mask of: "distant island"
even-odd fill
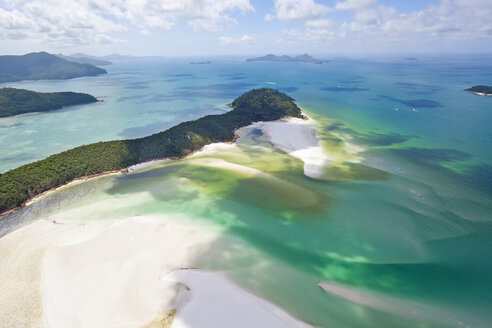
[[[85,104],[97,102],[97,99],[89,94],[70,92],[41,93],[22,89],[8,88],[2,88],[0,91],[0,117],[5,117],[33,112],[41,112],[55,110],[67,106]]]
[[[301,110],[287,94],[272,89],[264,88],[252,90],[235,99],[232,103],[233,111],[218,115],[209,115],[193,121],[184,122],[165,131],[144,138],[103,142],[81,146],[17,168],[0,174],[0,213],[8,211],[20,206],[30,199],[48,190],[60,186],[78,178],[114,171],[119,171],[136,164],[156,159],[171,158],[180,158],[196,151],[208,144],[218,142],[231,142],[235,140],[235,130],[258,121],[272,121],[287,117],[303,117]]]
[[[211,61],[201,61],[199,62],[191,62],[189,63],[195,65],[206,64],[211,64]]]
[[[0,83],[5,82],[12,82],[26,80],[57,79],[68,79],[86,76],[94,76],[107,73],[107,71],[89,64],[81,64],[66,60],[45,52],[37,52],[19,56],[10,55],[8,56],[0,56]]]
[[[107,60],[100,59],[96,57],[80,53],[76,53],[78,54],[69,55],[65,55],[59,54],[57,56],[63,59],[74,62],[82,64],[90,64],[96,66],[103,66],[112,65],[112,62]]]
[[[465,91],[472,92],[478,95],[485,96],[491,96],[492,94],[492,86],[478,85],[467,89],[465,89]]]
[[[249,62],[263,61],[270,62],[292,62],[307,63],[320,64],[328,62],[328,61],[321,60],[314,58],[306,53],[305,54],[296,56],[294,57],[288,56],[286,55],[278,56],[271,54],[261,57],[247,59],[246,61]]]

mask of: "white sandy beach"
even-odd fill
[[[165,276],[164,281],[185,285],[189,290],[182,288],[181,293],[189,294],[179,298],[184,301],[178,309],[172,328],[200,327],[205,328],[225,328],[233,327],[237,328],[266,327],[272,328],[295,327],[306,328],[310,326],[292,317],[288,313],[274,305],[242,289],[229,280],[226,276],[220,273],[198,270],[178,270]]]
[[[290,316],[284,311],[236,286],[222,274],[192,270],[179,270],[192,266],[195,260],[208,251],[208,246],[219,237],[220,232],[208,227],[165,220],[155,217],[134,217],[116,223],[100,234],[81,242],[51,249],[47,253],[42,264],[42,293],[45,326],[50,328],[83,327],[100,328],[123,327],[142,327],[170,310],[176,309],[177,313],[172,328],[197,327],[309,327]]]
[[[41,269],[45,254],[51,248],[83,240],[103,229],[107,225],[103,222],[91,222],[79,223],[73,222],[55,223],[50,220],[42,219],[18,229],[0,238],[0,288],[2,297],[0,297],[0,327],[44,327],[43,320],[43,312],[41,286]]]
[[[322,176],[324,166],[329,163],[330,159],[321,146],[319,141],[316,136],[316,131],[311,127],[316,123],[311,119],[306,120],[295,118],[289,118],[271,122],[261,122],[255,123],[247,128],[253,127],[261,130],[265,136],[275,147],[304,162],[304,175],[315,178]]]
[[[184,224],[155,217],[134,217],[117,222],[101,233],[80,243],[54,248],[48,251],[43,261],[42,274],[42,287],[44,318],[46,326],[55,328],[60,327],[139,327],[151,321],[158,315],[168,309],[167,305],[174,297],[174,291],[166,289],[166,285],[160,284],[160,277],[165,274],[174,270],[191,266],[194,258],[207,251],[207,246],[217,238],[219,232],[197,225]]]

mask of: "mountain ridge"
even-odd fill
[[[104,69],[88,64],[82,64],[67,60],[46,52],[35,52],[19,56],[13,55],[0,56],[0,83],[7,82],[13,82],[25,80],[43,80],[47,79],[56,80],[70,79],[79,77],[90,76],[95,76],[108,73]]]

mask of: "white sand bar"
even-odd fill
[[[198,270],[181,270],[170,273],[163,280],[186,286],[188,288],[182,288],[178,299],[185,300],[185,304],[181,304],[173,323],[172,328],[228,328],[233,327],[237,328],[266,327],[270,328],[301,327],[312,327],[288,315],[288,313],[272,304],[240,288],[221,273]]]
[[[41,263],[46,250],[59,243],[60,236],[76,228],[73,224],[55,224],[46,220],[40,220],[34,223],[16,230],[1,238],[0,241],[0,327],[16,327],[43,328],[42,296],[40,290]]]
[[[199,225],[186,224],[152,217],[135,217],[115,223],[102,233],[81,242],[49,250],[44,258],[42,270],[42,291],[45,326],[51,328],[86,328],[139,327],[145,325],[167,310],[168,298],[174,297],[175,291],[166,292],[167,286],[162,286],[160,278],[169,272],[184,267],[189,267],[195,257],[206,251],[208,246],[219,235],[210,228],[205,229]]]
[[[285,311],[236,286],[222,274],[197,270],[180,270],[192,267],[199,259],[210,255],[211,245],[222,237],[221,231],[211,226],[188,221],[184,218],[168,219],[161,217],[134,217],[117,222],[102,232],[78,243],[52,248],[46,253],[42,266],[42,292],[45,328],[136,328],[145,326],[169,311],[176,309],[177,315],[172,324],[172,328],[195,327],[310,327],[288,315]]]
[[[295,118],[291,118],[270,122],[261,122],[255,123],[249,127],[261,129],[265,136],[274,146],[290,155],[304,161],[304,175],[315,178],[322,176],[324,166],[331,160],[321,146],[319,141],[316,136],[316,131],[311,127],[316,123],[311,119],[306,120]]]

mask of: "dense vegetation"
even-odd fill
[[[464,90],[466,91],[483,94],[490,95],[492,95],[492,86],[478,85]]]
[[[59,109],[65,106],[84,104],[96,102],[98,100],[89,94],[69,92],[41,93],[27,90],[11,88],[2,88],[0,91],[0,117],[6,117],[26,113],[47,111]]]
[[[279,119],[283,117],[302,117],[301,111],[289,96],[285,94],[272,89],[254,89],[235,99],[232,104],[233,110],[227,113],[219,115],[209,115],[194,121],[185,122],[167,130],[144,138],[104,142],[78,147],[17,168],[0,175],[0,213],[15,208],[30,198],[50,189],[61,185],[79,177],[91,175],[107,171],[123,169],[131,165],[155,159],[170,157],[181,157],[200,149],[205,145],[211,143],[233,141],[235,137],[235,130],[248,125],[256,121],[269,121]]]
[[[94,76],[107,73],[106,70],[99,68],[89,64],[81,64],[66,60],[44,52],[32,53],[21,56],[0,56],[0,83],[27,80],[54,79],[68,79],[85,76]]]

